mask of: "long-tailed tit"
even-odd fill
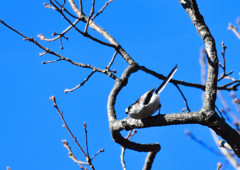
[[[144,94],[135,102],[127,108],[126,108],[125,112],[131,117],[135,119],[143,119],[149,117],[158,110],[160,114],[160,109],[161,105],[160,102],[159,95],[161,92],[165,87],[169,81],[170,81],[177,69],[177,64],[171,71],[160,86],[155,90],[155,88],[152,89]]]

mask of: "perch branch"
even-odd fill
[[[203,39],[207,55],[208,67],[207,77],[205,90],[204,95],[204,102],[203,106],[201,110],[207,126],[215,131],[219,135],[228,142],[233,149],[236,155],[240,158],[240,136],[237,131],[230,126],[221,118],[218,115],[215,111],[215,105],[217,89],[218,71],[218,60],[216,48],[214,39],[210,32],[209,28],[205,23],[203,16],[200,14],[196,0],[186,0],[185,3],[181,3],[181,4],[189,16],[197,31],[201,38]]]

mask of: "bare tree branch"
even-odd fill
[[[56,98],[53,96],[51,97],[50,98],[50,99],[53,103],[53,105],[59,114],[64,124],[63,127],[65,127],[75,142],[81,151],[84,155],[86,158],[87,156],[87,155],[83,149],[78,142],[76,138],[71,131],[68,126],[63,116],[63,112],[60,111],[58,107],[56,102]]]
[[[82,164],[86,164],[89,165],[91,168],[93,170],[95,169],[92,163],[93,158],[101,152],[103,152],[103,149],[99,150],[92,158],[90,158],[88,150],[88,144],[87,131],[86,127],[87,127],[86,123],[84,123],[85,136],[86,148],[86,153],[83,149],[77,140],[77,138],[75,137],[70,129],[67,124],[63,116],[63,112],[59,110],[59,108],[56,102],[56,100],[55,96],[53,96],[49,98],[53,103],[54,108],[56,109],[60,116],[64,124],[63,127],[65,127],[69,133],[80,150],[83,154],[86,160],[86,163],[84,162],[78,161],[76,157],[71,150],[71,149],[66,140],[63,140],[64,146],[68,149],[69,153],[69,157],[74,160],[74,162],[78,163],[81,169],[87,169],[83,167]]]
[[[94,20],[98,15],[102,13],[107,6],[112,2],[115,0],[109,0],[109,1],[105,3],[105,4],[101,9],[96,15],[92,17],[92,20]]]
[[[205,89],[206,86],[201,84],[193,83],[186,82],[181,80],[171,79],[170,82],[174,84],[182,85],[184,86],[197,88],[202,90],[206,90]],[[240,84],[239,83],[240,81],[238,80],[235,81],[230,83],[229,83],[225,85],[219,86],[216,88],[219,90],[225,90],[229,91],[233,90],[237,90],[237,88]],[[147,68],[143,66],[139,66],[139,69],[158,78],[162,80],[164,80],[166,77],[161,74],[158,73]],[[235,83],[238,83],[234,86],[228,87],[231,85]]]
[[[191,138],[192,140],[196,142],[204,148],[213,153],[217,155],[219,155],[223,156],[224,155],[220,152],[216,150],[212,147],[210,146],[206,143],[200,139],[198,138],[189,131],[187,131],[189,130],[185,131],[185,134]]]
[[[92,18],[94,11],[95,4],[95,0],[92,0],[92,6],[90,14],[87,20],[86,27],[85,25],[84,33],[87,33],[88,25],[89,27],[89,22]]]
[[[61,9],[60,9],[50,0],[50,2],[63,17],[67,22],[75,28],[75,30],[84,36],[89,38],[92,39],[92,40],[97,42],[101,44],[107,46],[116,48],[115,47],[115,46],[111,44],[104,42],[90,35],[86,32],[84,32],[79,29],[75,26],[73,24],[70,20],[71,19],[68,19]],[[82,16],[84,14],[81,14],[81,16],[79,18],[80,20],[87,19],[86,15],[84,19]]]
[[[217,170],[221,170],[219,169],[223,166],[222,165],[221,163],[217,163]]]
[[[106,68],[107,71],[109,71],[111,66],[112,65],[114,61],[116,56],[118,53],[116,50],[111,60]]]
[[[0,19],[0,23],[1,23],[7,27],[23,37],[25,38],[23,39],[33,43],[40,48],[45,51],[45,53],[51,54],[61,59],[58,61],[62,60],[66,61],[72,64],[80,67],[87,68],[91,69],[97,72],[100,72],[107,75],[112,78],[115,79],[117,78],[112,72],[105,70],[100,69],[90,65],[89,64],[87,65],[83,63],[78,63],[74,61],[71,60],[71,59],[63,57],[63,56],[51,50],[50,49],[43,46],[35,40],[33,38],[29,38],[16,30],[11,27],[1,20]],[[45,64],[48,62],[43,63]]]
[[[96,71],[97,70],[93,70],[84,81],[83,81],[78,85],[72,89],[65,89],[64,92],[66,95],[68,92],[72,92],[84,85]]]
[[[143,168],[143,170],[151,170],[153,162],[157,153],[158,152],[149,152],[145,160],[145,164]]]
[[[80,13],[82,14],[83,13],[83,9],[82,0],[79,0],[79,5]]]
[[[207,55],[208,65],[208,69],[206,85],[204,96],[204,105],[202,109],[203,116],[206,122],[207,126],[215,131],[219,135],[228,142],[233,149],[236,155],[240,158],[240,136],[237,131],[236,131],[223,120],[219,117],[215,111],[215,106],[217,87],[218,65],[218,60],[216,48],[214,39],[209,30],[209,29],[205,23],[203,16],[200,14],[196,0],[185,0],[185,4],[180,2],[183,7],[188,14],[194,25],[199,35],[200,35],[204,42]]]
[[[121,159],[121,163],[124,170],[126,170],[126,167],[124,159],[125,152],[126,148],[125,147],[121,147],[121,151],[122,149],[120,157]],[[128,137],[124,137],[129,140],[133,137],[132,136],[136,134],[138,132],[135,130],[130,130],[127,136]]]
[[[62,140],[62,144],[63,143],[65,148],[67,149],[69,153],[69,157],[76,163],[80,166],[81,169],[85,170],[85,168],[81,165],[83,164],[87,164],[84,162],[82,162],[78,160],[72,151],[71,148],[66,140]]]
[[[183,93],[177,84],[173,84],[176,86],[180,93],[183,98],[184,102],[185,102],[186,108],[188,111],[188,112],[192,112],[191,111],[188,105],[187,100]]]
[[[240,34],[237,32],[236,27],[237,26],[234,26],[230,23],[229,22],[228,30],[230,30],[236,35],[239,40],[240,38]]]
[[[106,39],[110,42],[115,49],[125,60],[128,64],[136,64],[136,63],[128,54],[121,46],[109,33],[94,22],[95,21],[90,20],[89,22],[89,26],[93,29],[99,33]],[[68,0],[73,10],[79,18],[83,18],[83,21],[86,23],[88,19],[85,15],[80,12],[75,3],[73,0]]]

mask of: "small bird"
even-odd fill
[[[142,95],[138,100],[128,107],[126,108],[125,112],[131,117],[135,119],[143,119],[149,117],[158,110],[160,115],[160,109],[161,105],[160,102],[159,95],[164,88],[171,79],[176,71],[177,71],[177,64],[171,71],[160,86],[155,90],[155,88],[152,89]]]

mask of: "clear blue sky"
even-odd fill
[[[0,24],[0,54],[1,58],[0,67],[1,90],[0,105],[0,132],[1,136],[0,147],[0,169],[4,169],[8,166],[15,170],[19,169],[30,170],[54,170],[79,169],[78,165],[68,158],[68,153],[60,140],[66,139],[79,159],[85,160],[62,124],[60,117],[53,107],[49,97],[55,95],[60,108],[63,112],[67,122],[83,147],[85,146],[83,123],[87,121],[89,140],[90,154],[94,155],[99,149],[104,148],[105,152],[100,154],[94,159],[93,163],[97,169],[122,169],[120,162],[120,146],[112,141],[108,125],[106,109],[107,97],[115,81],[97,72],[84,86],[72,93],[64,94],[65,88],[73,88],[85,79],[91,71],[77,67],[65,62],[60,62],[43,65],[42,61],[54,60],[54,56],[46,55],[39,57],[38,53],[42,51],[5,27]],[[178,1],[156,0],[149,3],[142,1],[114,1],[95,22],[108,31],[138,63],[165,75],[169,72],[174,65],[178,64],[179,68],[174,78],[190,82],[201,83],[199,60],[200,50],[203,44],[188,16]],[[153,165],[153,170],[160,169],[168,170],[179,169],[193,169],[197,170],[208,169],[216,169],[218,161],[224,163],[225,159],[210,152],[191,140],[185,135],[184,131],[189,130],[211,146],[216,147],[207,128],[199,125],[186,125],[182,126],[158,127],[139,130],[132,140],[143,143],[159,142],[163,149],[158,153]],[[26,1],[2,1],[0,8],[0,18],[27,36],[37,38],[37,34],[43,34],[49,38],[53,32],[59,33],[68,26],[67,22],[56,12],[50,9],[45,9],[43,3],[48,1]],[[227,59],[227,71],[234,70],[234,77],[238,78],[239,66],[240,42],[233,33],[227,30],[229,21],[236,25],[236,20],[240,15],[239,10],[240,2],[236,0],[230,2],[221,0],[217,1],[198,1],[200,10],[216,41],[219,59],[221,60],[221,42],[224,41],[227,47],[226,55]],[[104,68],[110,60],[114,51],[107,47],[98,44],[77,34],[73,29],[67,34],[69,41],[63,40],[64,50],[60,50],[59,41],[51,43],[38,41],[47,47],[54,49],[61,54],[76,61]],[[117,116],[120,120],[126,116],[124,112],[125,108],[139,97],[144,92],[159,85],[161,81],[142,72],[138,72],[132,76],[127,87],[120,93],[116,104]],[[186,107],[177,89],[170,84],[161,94],[162,106],[161,113],[175,113]],[[202,92],[197,89],[193,89],[180,86],[188,100],[191,110],[199,110],[202,105]],[[141,169],[145,158],[147,154],[126,150],[126,165],[128,169]],[[112,68],[116,69],[120,75],[127,65],[123,59],[118,56]],[[91,0],[83,6],[85,13],[89,15]],[[96,5],[96,11],[104,5],[105,1],[97,0]],[[223,94],[232,106],[228,93],[224,92]],[[217,101],[219,108],[224,107]],[[84,28],[84,24],[80,24],[80,28]],[[227,169],[233,169],[228,164]]]

